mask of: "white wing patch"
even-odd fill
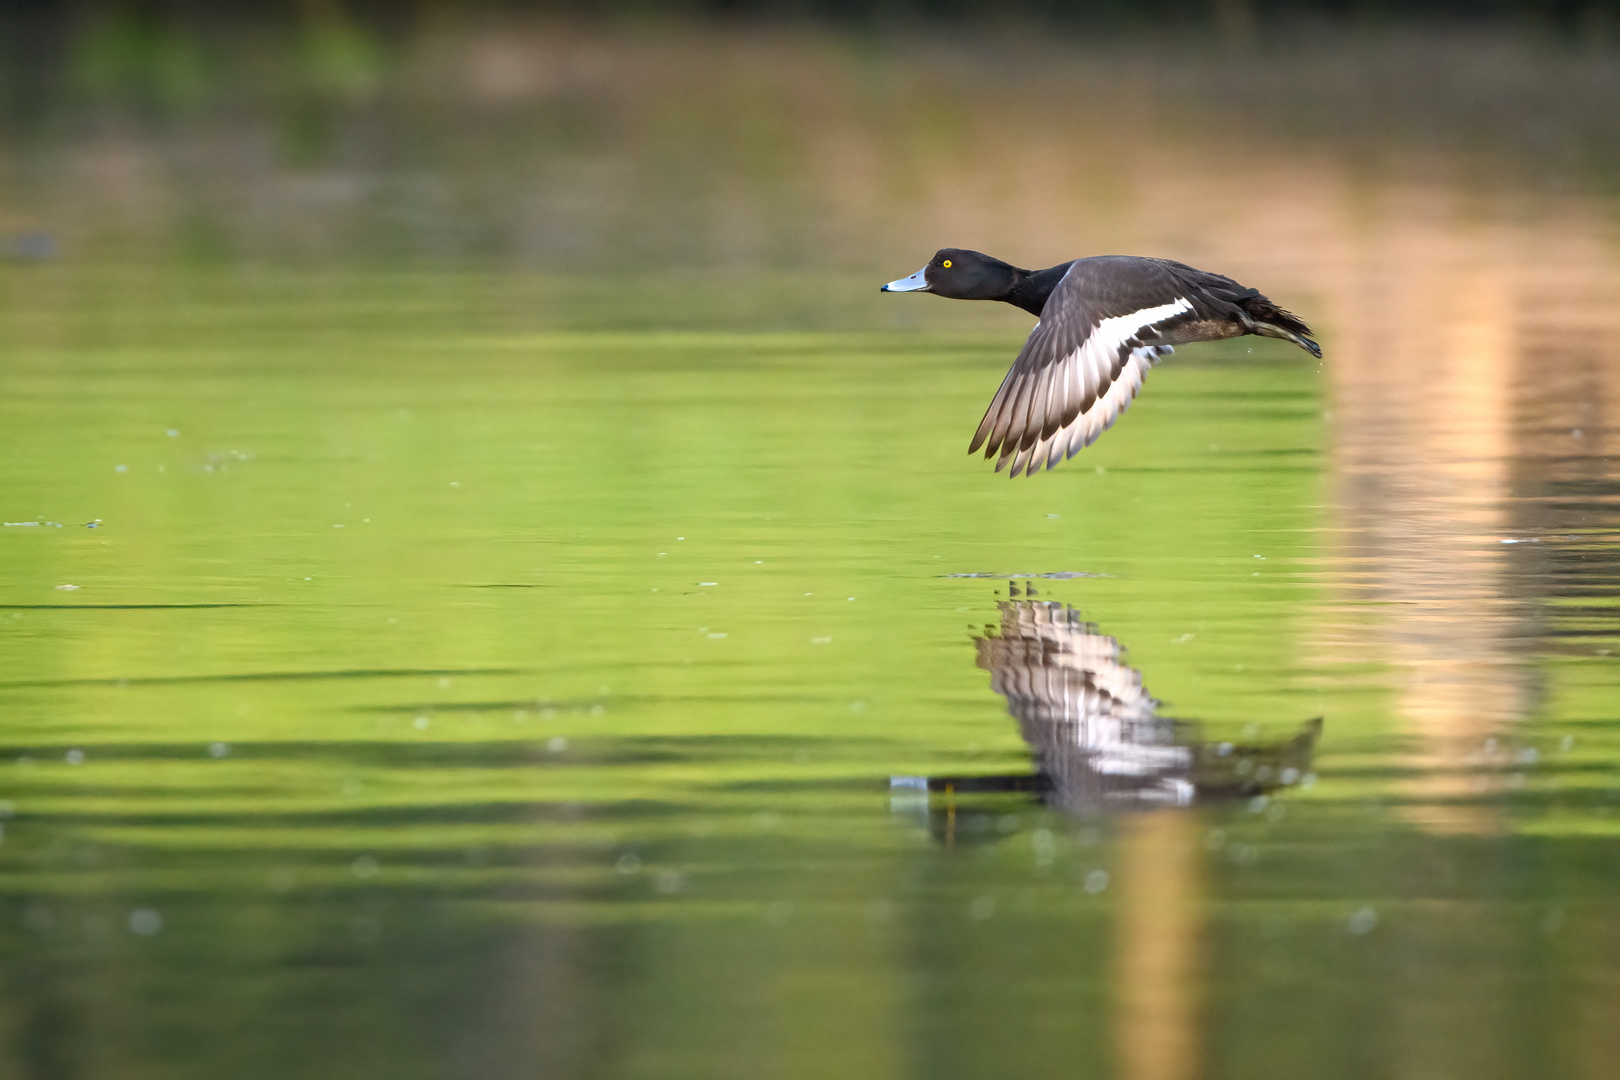
[[[1090,445],[1122,415],[1141,388],[1149,367],[1173,351],[1169,345],[1145,345],[1132,350],[1118,374],[1087,410],[1049,437],[1014,455],[1010,476],[1048,469]],[[1078,348],[1053,366],[1047,409],[1061,412],[1063,401],[1084,401],[1087,389],[1101,386],[1108,381],[1120,349],[1144,330],[1160,322],[1194,309],[1186,298],[1178,298],[1172,302],[1101,320]]]

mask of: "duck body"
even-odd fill
[[[983,451],[1012,477],[1049,469],[1095,441],[1124,412],[1142,386],[1147,370],[1179,345],[1252,334],[1289,340],[1319,359],[1321,352],[1307,325],[1262,294],[1227,277],[1164,259],[1133,256],[1101,256],[1079,259],[1042,270],[1025,270],[975,251],[944,248],[918,273],[882,286],[886,292],[931,292],[948,298],[1002,301],[1034,314],[1039,320],[995,395],[971,443],[969,452]]]

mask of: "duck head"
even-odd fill
[[[978,300],[1003,300],[1027,273],[997,259],[972,250],[947,248],[939,250],[925,267],[912,275],[883,285],[881,292],[931,292],[947,298]]]

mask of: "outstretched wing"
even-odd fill
[[[997,472],[1011,464],[1010,476],[1051,467],[1095,441],[1123,413],[1141,387],[1148,369],[1171,350],[1166,331],[1177,323],[1199,320],[1204,314],[1195,303],[1196,292],[1158,260],[1116,257],[1076,260],[1048,300],[1036,325],[993,399],[970,445],[970,454],[984,445],[986,458],[999,455]]]

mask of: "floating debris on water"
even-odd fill
[[[38,521],[12,522],[0,523],[7,527],[52,527],[61,528],[63,527],[59,522],[40,520]]]
[[[131,912],[128,921],[129,929],[137,935],[147,937],[154,936],[162,930],[163,922],[160,913],[150,908],[140,908]]]

